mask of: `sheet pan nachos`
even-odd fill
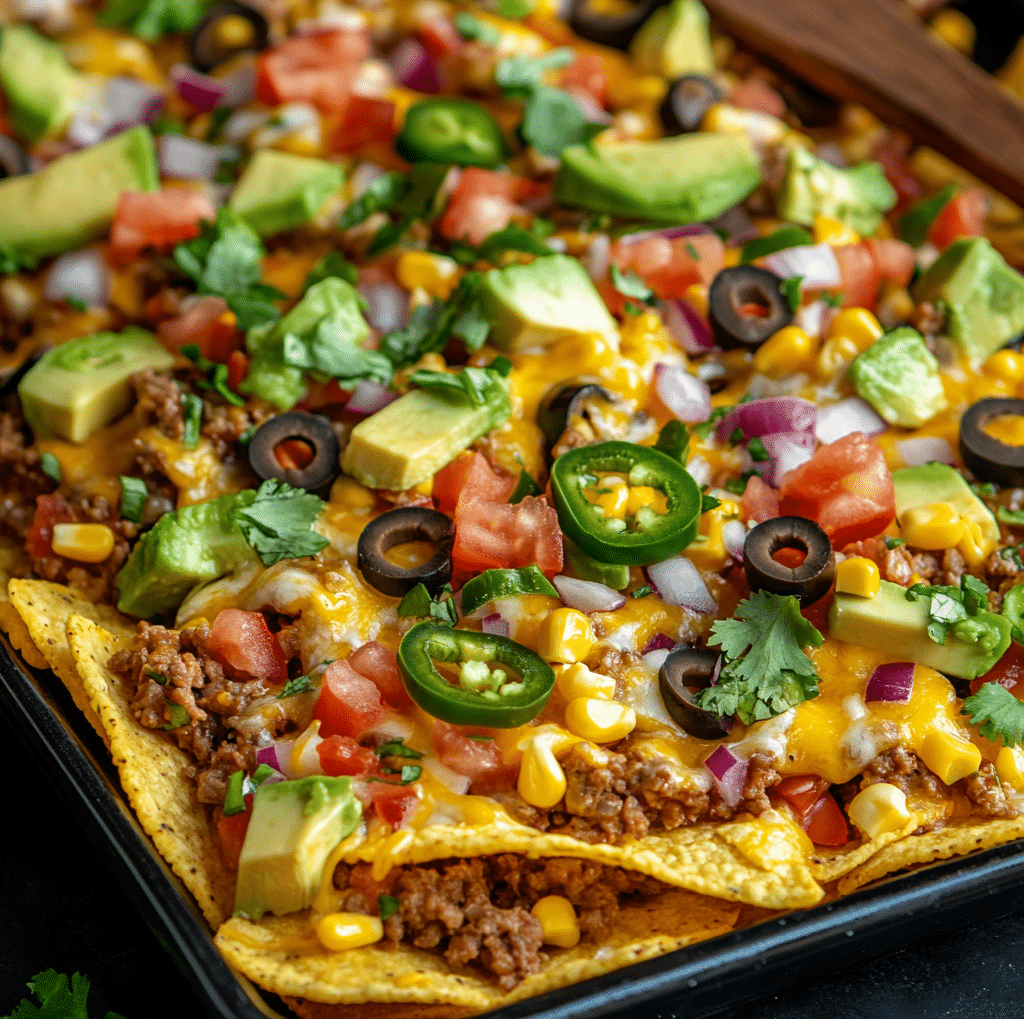
[[[888,874],[1024,836],[1024,560],[1024,358],[1013,346],[1024,325],[1024,218],[1019,208],[869,116],[769,72],[712,30],[700,3],[580,5],[566,23],[545,0],[392,4],[108,0],[103,6],[51,0],[0,33],[0,342],[7,374],[0,415],[3,628],[31,666],[53,669],[108,747],[136,816],[197,901],[228,964],[305,1015],[468,1015],[581,980],[779,913],[841,896]],[[969,25],[947,11],[934,24],[949,44],[966,45]],[[1024,82],[1024,57],[1007,67],[1007,84]]]

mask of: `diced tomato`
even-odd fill
[[[450,19],[445,17],[438,17],[431,20],[417,29],[417,37],[430,57],[435,61],[439,61],[458,52],[464,44],[464,40]]]
[[[382,818],[395,828],[400,827],[406,823],[418,804],[420,799],[414,787],[396,785],[380,782],[364,782],[362,786],[370,801],[374,815]]]
[[[773,788],[782,797],[801,815],[812,807],[828,787],[828,782],[816,775],[799,775],[786,777]]]
[[[634,271],[661,299],[681,299],[690,286],[696,284],[709,285],[724,266],[724,244],[719,236],[710,233],[674,239],[667,239],[659,235],[632,242],[617,242],[612,251],[612,260],[621,271]]]
[[[783,477],[779,494],[779,514],[803,516],[819,523],[829,536],[838,551],[848,543],[873,537],[881,533],[895,517],[895,499],[892,478],[881,449],[875,442],[862,433],[854,432],[830,444],[821,446],[808,462],[792,470]]]
[[[349,877],[349,886],[365,895],[373,908],[377,906],[379,895],[390,892],[391,883],[387,876],[383,879],[374,878],[374,865],[370,863],[357,863],[352,868]]]
[[[320,736],[340,735],[357,738],[385,718],[386,710],[381,700],[381,693],[374,682],[359,673],[346,661],[336,661],[326,667],[323,677],[323,684],[314,711],[314,717],[321,721]]]
[[[824,635],[827,631],[830,612],[835,600],[835,589],[830,589],[822,598],[801,609],[801,614],[811,625]]]
[[[334,151],[341,153],[354,152],[366,146],[376,144],[389,144],[396,134],[395,119],[396,105],[392,100],[376,97],[369,97],[353,94],[345,108],[340,124],[334,138]]]
[[[527,199],[544,194],[544,187],[528,179],[503,171],[493,171],[470,167],[463,170],[446,209],[437,226],[439,233],[450,240],[466,240],[475,245],[480,244],[489,234],[507,227],[514,214],[525,212],[517,205]]]
[[[393,708],[400,709],[410,706],[412,702],[405,687],[398,667],[396,654],[386,646],[376,641],[370,641],[349,655],[348,662],[355,671],[373,681],[380,691],[385,701]]]
[[[249,365],[249,357],[240,350],[235,350],[229,353],[227,360],[228,373],[227,378],[227,385],[230,390],[237,392],[238,387],[247,377]]]
[[[506,501],[516,486],[514,480],[493,470],[483,455],[478,452],[466,452],[459,456],[435,474],[432,491],[432,496],[437,509],[449,516],[454,516],[459,499],[463,493],[475,495],[489,501]]]
[[[146,248],[161,248],[199,236],[201,220],[213,220],[215,216],[214,205],[206,196],[190,188],[168,188],[158,193],[123,191],[119,194],[110,236],[110,253],[115,262],[121,265],[127,264]]]
[[[781,95],[765,81],[756,75],[750,77],[739,83],[729,96],[729,104],[746,110],[764,113],[781,119],[786,114],[786,105]]]
[[[874,311],[881,280],[881,274],[869,248],[864,242],[856,245],[832,246],[840,269],[842,301],[843,307],[860,307]]]
[[[264,678],[276,683],[287,679],[287,661],[280,643],[275,634],[271,632],[262,614],[238,609],[224,609],[217,616],[211,628],[209,645],[211,653],[218,662],[252,678]]]
[[[972,693],[976,693],[981,686],[988,682],[995,682],[1007,689],[1019,699],[1024,700],[1024,645],[1013,642],[1004,654],[989,672],[971,681],[970,688]]]
[[[941,210],[931,225],[928,238],[940,250],[944,249],[958,238],[966,236],[981,236],[984,232],[984,222],[989,204],[989,199],[985,192],[979,189],[969,189],[955,195]]]
[[[498,744],[493,740],[469,738],[493,735],[493,731],[475,727],[457,727],[436,719],[433,724],[432,745],[438,758],[444,766],[459,774],[471,778],[471,792],[485,794],[516,785],[518,774],[518,764],[504,764]]]
[[[889,182],[897,193],[897,201],[894,211],[898,213],[904,210],[923,195],[924,190],[914,175],[907,158],[908,146],[901,138],[889,135],[874,149],[873,157],[881,166]]]
[[[759,476],[751,476],[747,482],[745,490],[740,500],[742,508],[747,518],[762,522],[779,516],[779,495],[777,490],[771,487]]]
[[[868,239],[866,244],[882,280],[896,287],[905,287],[910,281],[916,269],[916,258],[913,248],[903,241],[895,239]]]
[[[32,524],[27,533],[25,544],[28,554],[34,558],[42,558],[53,557],[52,542],[54,524],[74,522],[74,514],[68,503],[61,495],[55,494],[41,495],[36,498],[36,509]]]
[[[602,107],[607,106],[608,94],[607,67],[605,61],[597,54],[576,53],[573,60],[565,69],[564,87],[571,93],[580,92],[585,93],[597,104]]]
[[[380,760],[372,749],[358,745],[355,740],[347,736],[332,735],[326,738],[316,748],[324,774],[332,776],[357,776],[373,774],[379,771]]]
[[[491,568],[520,568],[536,563],[544,575],[550,577],[559,572],[563,564],[562,535],[555,510],[541,497],[526,497],[516,505],[486,500],[471,494],[460,499],[455,518],[456,536],[453,552],[454,571],[462,579]]]
[[[218,840],[222,854],[227,865],[232,869],[236,869],[239,861],[242,848],[252,814],[253,794],[249,793],[244,798],[246,806],[245,810],[232,815],[226,815],[220,814],[217,819]]]
[[[204,296],[188,302],[184,311],[174,318],[161,321],[156,328],[158,338],[164,346],[172,350],[178,350],[187,345],[197,345],[202,355],[213,362],[224,363],[242,344],[243,336],[236,328],[234,315],[230,312],[224,299],[216,296]]]
[[[343,110],[348,103],[359,62],[367,57],[370,51],[369,39],[366,31],[349,31],[333,29],[290,37],[262,53],[258,61],[257,96],[266,105],[275,106],[288,102],[307,102],[325,111]]]
[[[826,791],[803,816],[801,824],[808,837],[817,845],[832,846],[841,846],[847,843],[849,836],[849,827],[841,809],[832,795]]]

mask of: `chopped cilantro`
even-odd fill
[[[197,382],[199,387],[214,391],[231,404],[240,407],[244,405],[244,399],[230,390],[228,386],[228,368],[225,364],[215,363],[203,357],[198,345],[191,344],[182,347],[181,351],[206,377]]]
[[[623,308],[626,315],[631,316],[641,316],[644,312],[644,307],[641,305],[630,300],[628,300],[623,303]]]
[[[399,171],[389,171],[371,180],[366,188],[342,213],[336,225],[339,231],[345,231],[360,224],[374,213],[387,211],[404,195],[407,185],[406,176]]]
[[[251,784],[247,786],[246,774],[242,769],[231,774],[225,796],[223,807],[223,816],[230,816],[246,811],[245,794],[252,789]]]
[[[702,514],[721,506],[721,501],[717,498],[706,493],[706,488],[702,488],[701,511]]]
[[[741,443],[744,438],[744,434],[742,428],[736,427],[729,437],[729,443],[735,445]]]
[[[644,585],[631,592],[631,597],[638,599],[650,596],[653,592],[653,588],[649,585]]]
[[[751,457],[755,462],[765,462],[771,460],[762,442],[759,438],[752,438],[748,444],[748,450]]]
[[[699,261],[701,257],[698,251],[692,242],[686,241],[684,246],[687,253],[694,261]]]
[[[1002,613],[1010,622],[1012,638],[1019,643],[1024,644],[1024,585],[1018,584],[1009,589],[1004,596]]]
[[[520,473],[517,484],[508,500],[508,504],[517,504],[526,496],[540,496],[543,492],[536,480],[524,469]]]
[[[191,719],[186,709],[180,705],[174,702],[164,699],[169,709],[170,717],[170,723],[162,727],[164,731],[170,731],[188,725]]]
[[[381,894],[377,897],[381,920],[386,921],[398,911],[400,906],[400,901],[396,897],[386,894]]]
[[[119,512],[121,517],[137,523],[141,520],[148,494],[144,481],[138,478],[126,476],[119,476],[121,490]]]
[[[398,616],[418,618],[431,618],[455,626],[458,619],[450,585],[445,585],[437,601],[431,597],[424,584],[419,583],[404,596],[397,609]]]
[[[741,496],[744,494],[749,480],[752,476],[761,476],[754,470],[742,473],[739,477],[727,479],[723,487],[731,493]]]
[[[979,734],[993,743],[1000,739],[1006,747],[1019,747],[1024,739],[1024,704],[998,682],[985,682],[976,693],[966,698],[962,704],[961,714],[969,717],[970,724],[977,726]]]
[[[169,134],[185,135],[187,131],[187,127],[183,121],[179,119],[166,117],[165,115],[160,115],[150,124],[154,135]]]
[[[358,269],[346,260],[340,253],[332,250],[319,259],[310,271],[306,278],[303,289],[304,292],[314,285],[330,277],[337,277],[354,286],[358,281]]]
[[[88,308],[87,303],[83,300],[74,296],[66,296],[64,300],[67,305],[78,312],[86,312]]]
[[[787,278],[782,281],[781,288],[786,298],[791,312],[795,313],[799,308],[801,300],[801,287],[803,279],[803,275],[796,275]]]
[[[888,550],[892,550],[906,543],[903,538],[895,537],[885,537],[885,545]]]
[[[384,757],[391,756],[412,759],[420,759],[423,755],[422,753],[413,749],[406,747],[400,738],[395,738],[383,744],[375,749],[375,754],[379,757]]]
[[[789,248],[814,244],[810,233],[804,228],[794,225],[784,225],[768,235],[752,239],[742,244],[740,255],[740,263],[745,264],[750,263],[759,258]]]
[[[978,644],[983,650],[991,650],[999,640],[999,632],[991,625],[975,618],[977,612],[988,610],[988,589],[987,584],[966,573],[961,579],[961,587],[914,585],[906,590],[906,600],[928,599],[929,603],[927,633],[934,642],[943,645],[951,628],[954,636],[966,643]]]
[[[282,339],[283,360],[286,365],[337,380],[340,387],[351,389],[361,380],[371,380],[385,385],[391,382],[393,370],[390,360],[378,351],[363,348],[361,343],[368,330],[358,306],[354,303],[349,307],[339,308],[322,317],[303,334],[286,333]]]
[[[734,407],[732,406],[720,406],[713,409],[709,419],[698,425],[696,425],[691,432],[696,434],[701,441],[706,440],[712,430],[720,420],[726,416]]]
[[[500,17],[512,20],[520,20],[535,12],[536,7],[535,0],[497,0],[497,12]]]
[[[448,390],[464,395],[474,408],[484,405],[495,387],[500,387],[500,375],[488,368],[466,367],[456,374],[440,371],[417,370],[408,377],[409,383],[422,388]]]
[[[474,252],[474,260],[481,259],[494,263],[500,254],[510,251],[521,252],[537,256],[551,255],[553,250],[545,244],[535,231],[511,222],[509,225],[488,235]]]
[[[995,497],[998,493],[998,487],[995,483],[989,482],[978,482],[970,485],[972,491],[980,497]]]
[[[999,521],[1007,525],[1014,526],[1024,526],[1024,510],[1011,510],[1001,506],[997,509],[997,517]]]
[[[184,420],[184,427],[181,443],[183,448],[194,448],[199,444],[203,407],[202,399],[188,391],[180,391],[180,397]]]
[[[500,39],[500,33],[494,26],[465,11],[460,11],[455,14],[454,23],[456,29],[466,40],[476,40],[487,46],[492,46],[498,43]]]
[[[52,480],[59,484],[61,481],[61,468],[59,463],[55,456],[50,452],[43,452],[40,457],[40,467],[45,475]]]
[[[689,443],[689,433],[685,425],[680,420],[670,420],[660,429],[654,447],[668,455],[681,464],[685,465],[688,453]]]
[[[206,9],[205,0],[108,0],[96,20],[101,26],[126,28],[141,39],[151,42],[168,33],[188,32],[200,21]]]
[[[636,299],[643,303],[650,303],[654,298],[654,293],[637,275],[630,271],[623,273],[613,261],[610,265],[611,280],[614,288],[621,294],[629,298]]]
[[[828,306],[837,309],[841,307],[845,298],[845,293],[837,293],[833,294],[829,293],[822,293],[820,296],[821,300]]]
[[[930,228],[938,215],[952,198],[956,190],[954,184],[948,184],[934,196],[915,202],[897,223],[901,239],[915,248],[921,247],[927,239]]]
[[[1021,547],[1006,546],[998,550],[999,557],[1012,562],[1018,570],[1024,570],[1024,560],[1021,556]]]
[[[418,780],[421,774],[422,770],[421,766],[417,765],[404,765],[401,769],[401,774],[400,778],[402,784],[410,784]]]
[[[87,977],[75,972],[69,982],[68,975],[49,969],[33,976],[27,986],[40,1005],[36,1006],[27,998],[22,999],[10,1015],[11,1019],[89,1019],[92,1015],[88,1012],[87,1005],[90,983]],[[105,1019],[124,1019],[118,1014],[106,1012]]]
[[[278,480],[266,480],[260,487],[252,504],[236,510],[231,517],[265,566],[272,565],[284,558],[312,557],[328,544],[328,540],[312,529],[313,524],[324,506],[324,501],[317,496]]]
[[[205,141],[209,143],[215,142],[220,135],[227,121],[234,112],[234,108],[227,106],[218,106],[211,112],[209,125],[205,134]]]
[[[312,688],[311,681],[308,675],[303,675],[287,682],[278,699],[283,699],[298,694],[309,692]]]
[[[143,669],[143,673],[149,678],[163,686],[167,685],[169,681],[169,677],[164,673],[159,672],[147,665]]]

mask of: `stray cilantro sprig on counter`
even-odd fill
[[[283,559],[313,556],[328,545],[328,540],[311,528],[324,506],[322,499],[299,488],[294,488],[282,481],[268,479],[260,487],[252,504],[236,510],[232,517],[248,542],[266,567]]]
[[[69,981],[68,976],[53,969],[48,969],[33,976],[27,986],[41,1005],[37,1006],[27,998],[21,1000],[8,1019],[88,1019],[92,1016],[87,1010],[87,1001],[91,983],[86,976],[76,972]],[[121,1015],[107,1011],[104,1019],[124,1019]]]

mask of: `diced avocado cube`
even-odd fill
[[[58,436],[75,443],[81,443],[95,431],[110,423],[126,411],[132,402],[131,375],[149,367],[159,371],[169,369],[175,360],[150,332],[131,326],[121,333],[105,332],[74,339],[46,352],[19,382],[18,391],[26,420],[38,437]]]
[[[944,333],[954,341],[971,360],[980,362],[1024,331],[1024,276],[1011,268],[986,238],[964,237],[953,242],[914,284],[911,294],[919,302],[929,302],[945,307],[947,318]]]
[[[864,162],[849,168],[839,169],[816,157],[801,146],[790,148],[786,169],[777,202],[779,218],[810,226],[817,214],[838,219],[860,234],[866,236],[874,233],[886,212],[895,204],[897,196],[878,163]]]
[[[870,646],[902,661],[912,661],[958,678],[973,679],[986,673],[1000,658],[1010,644],[1010,625],[1004,616],[988,612],[979,612],[969,619],[984,629],[979,640],[972,642],[961,640],[951,628],[941,646],[927,634],[930,602],[927,596],[908,601],[905,589],[884,579],[877,594],[872,599],[837,592],[829,617],[829,631],[832,638],[843,642]]]
[[[711,45],[708,13],[697,0],[674,0],[669,4],[654,11],[637,33],[630,46],[630,52],[644,72],[673,80],[688,74],[710,76],[716,71]]]
[[[256,921],[267,912],[284,915],[310,907],[320,886],[327,859],[340,842],[354,830],[361,817],[361,805],[353,793],[349,777],[310,776],[306,778],[262,785],[256,790],[249,822],[239,861],[234,913]]]
[[[992,543],[999,543],[1000,530],[994,515],[984,503],[971,489],[964,477],[953,467],[937,462],[931,462],[924,465],[896,470],[892,474],[895,496],[897,521],[907,510],[942,502],[950,504],[962,518],[979,526],[984,539]]]
[[[448,390],[412,390],[354,427],[341,459],[341,470],[366,486],[377,489],[405,490],[427,479],[448,463],[474,440],[507,420],[512,412],[504,386],[490,389],[487,402],[474,408],[467,398]]]
[[[24,25],[12,25],[3,29],[0,38],[0,86],[8,101],[11,121],[19,135],[32,142],[57,133],[65,127],[73,115],[76,105],[86,88],[86,78],[69,65],[58,45]]]
[[[919,427],[948,406],[937,361],[918,332],[908,327],[901,327],[882,336],[855,360],[849,369],[849,378],[859,396],[870,404],[890,424],[906,427]]]
[[[336,164],[322,160],[269,149],[262,149],[257,151],[241,176],[228,202],[228,208],[246,221],[261,236],[273,235],[305,223],[317,214],[329,196],[341,187],[344,179],[342,169]]]
[[[594,333],[617,341],[617,326],[587,273],[576,259],[561,253],[536,259],[528,264],[516,264],[503,269],[492,269],[484,274],[482,291],[483,313],[491,325],[490,342],[499,348],[509,351],[546,347],[571,334]]]
[[[104,235],[112,222],[120,193],[125,190],[157,191],[159,183],[153,139],[148,127],[138,126],[90,147],[57,159],[37,172],[0,180],[0,250],[34,260],[74,249]]]
[[[721,133],[691,133],[657,140],[616,143],[598,146],[594,142],[567,147],[562,154],[562,162],[555,179],[555,199],[563,205],[656,222],[689,223],[713,219],[748,196],[761,182],[760,165],[749,143],[743,137]]]

